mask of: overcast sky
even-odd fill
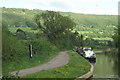
[[[34,9],[49,10],[57,11],[70,12],[80,13],[89,14],[101,14],[116,15],[118,14],[118,4],[119,0],[0,0],[0,7],[13,8],[23,8]]]

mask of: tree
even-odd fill
[[[118,28],[115,28],[114,35],[111,37],[114,39],[115,47],[119,48],[118,47],[119,45],[118,42],[119,42],[118,39],[119,38],[118,35]]]
[[[35,17],[35,21],[38,26],[41,30],[41,32],[42,30],[44,34],[45,33],[50,41],[53,43],[55,43],[57,45],[61,43],[62,43],[62,41],[66,36],[66,34],[67,36],[70,31],[71,33],[71,31],[76,24],[68,17],[67,16],[63,16],[58,12],[50,11],[46,11],[46,12],[41,14],[37,14]]]

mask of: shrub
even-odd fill
[[[6,29],[8,28],[3,27],[2,34],[2,44],[3,42],[2,47],[2,51],[3,55],[2,56],[3,60],[8,61],[13,61],[17,59],[19,57],[25,54],[27,51],[26,49],[28,48],[22,44],[21,43],[17,38],[13,37],[11,33]]]
[[[47,39],[48,38],[42,37],[34,40],[30,40],[26,42],[27,47],[29,44],[32,44],[32,50],[34,54],[45,53],[43,52],[56,51],[57,49],[57,47],[50,43]]]

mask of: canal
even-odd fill
[[[118,78],[118,76],[119,78],[118,73],[120,73],[118,69],[119,68],[118,65],[118,61],[117,56],[115,57],[116,56],[111,56],[107,54],[109,53],[104,54],[106,53],[97,53],[96,56],[97,60],[96,58],[96,63],[92,65],[94,65],[94,71],[93,78]]]

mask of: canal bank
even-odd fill
[[[81,76],[74,80],[82,80],[80,79],[85,80],[91,78],[93,76],[94,68],[93,64],[89,63],[91,66],[90,71],[85,74]]]

